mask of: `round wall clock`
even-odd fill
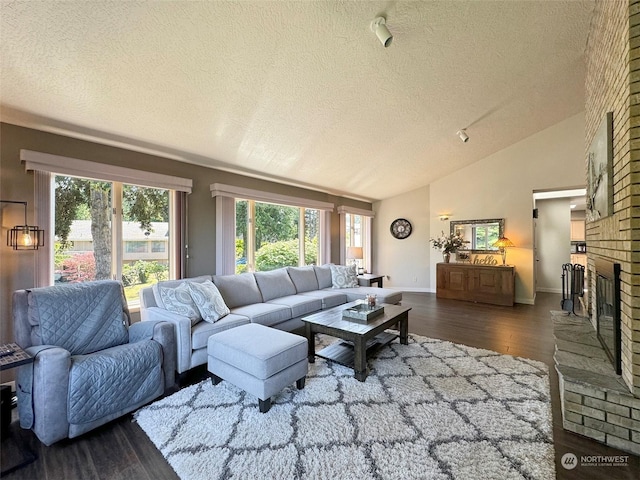
[[[400,239],[405,239],[410,235],[412,231],[412,225],[408,220],[401,218],[394,220],[391,224],[390,229],[391,233],[395,238]]]

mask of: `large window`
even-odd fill
[[[55,283],[80,282],[98,279],[115,279],[123,282],[130,307],[137,305],[139,288],[165,278],[180,278],[185,275],[186,213],[186,197],[192,188],[192,179],[184,178],[27,150],[21,150],[20,155],[27,171],[33,171],[36,206],[34,210],[37,224],[45,226],[45,246],[36,252],[37,271],[34,286],[47,286]]]
[[[300,266],[318,263],[319,253],[319,211],[315,209],[301,208],[247,200],[236,200],[236,246],[235,250],[236,274],[248,271],[267,271],[286,266]]]
[[[170,194],[169,190],[149,188],[113,182],[106,182],[77,177],[56,175],[54,183],[55,230],[54,283],[80,282],[113,278],[123,281],[127,301],[131,304],[138,302],[138,290],[155,282],[168,279],[170,263],[168,249],[164,248],[170,237],[170,223],[169,214]]]
[[[330,230],[331,213],[335,207],[332,203],[216,183],[209,186],[215,200],[216,222],[216,273],[221,275],[245,272],[266,271],[285,266],[299,266],[328,263],[331,257]]]

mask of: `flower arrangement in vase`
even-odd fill
[[[445,235],[443,230],[440,237],[430,239],[430,244],[431,242],[433,248],[442,251],[443,256],[445,263],[449,263],[451,253],[454,253],[465,244],[462,235]]]

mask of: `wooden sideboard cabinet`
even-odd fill
[[[511,266],[490,266],[462,263],[437,263],[437,275],[436,294],[437,298],[453,299],[508,306],[513,306],[515,299],[515,268]]]

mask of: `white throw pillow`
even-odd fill
[[[330,265],[331,271],[332,280],[332,284],[333,288],[347,288],[358,287],[357,274],[355,265],[344,266],[336,265]]]
[[[191,322],[191,326],[193,326],[202,320],[202,318],[198,309],[192,298],[187,282],[185,282],[174,288],[159,286],[157,287],[157,291],[162,301],[162,308],[175,313],[188,317]]]
[[[204,320],[210,323],[214,323],[223,317],[231,313],[218,289],[210,280],[200,283],[187,282],[193,300]]]

